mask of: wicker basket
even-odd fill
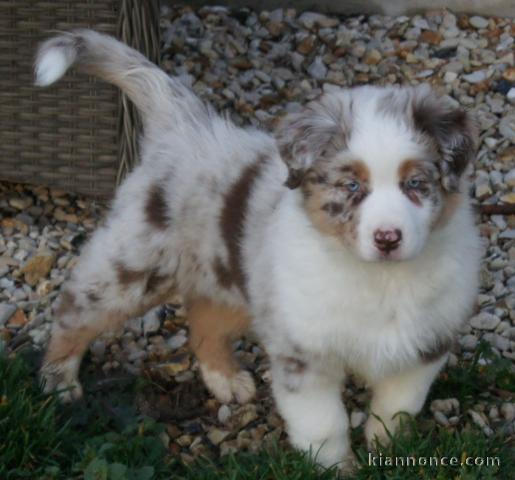
[[[136,142],[139,123],[132,106],[114,87],[80,74],[70,73],[56,85],[46,89],[34,88],[32,66],[37,44],[56,30],[63,31],[79,27],[88,27],[114,35],[142,52],[157,64],[159,57],[159,6],[157,0],[84,0],[74,1],[0,0],[0,179],[17,182],[42,184],[69,191],[102,197],[111,195],[116,184],[137,160]]]

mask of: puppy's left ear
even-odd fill
[[[288,168],[288,176],[285,185],[292,189],[299,187],[308,169],[318,160],[333,154],[344,148],[347,136],[344,124],[344,107],[340,99],[333,98],[329,95],[325,95],[306,105],[300,112],[289,114],[280,121],[275,134],[280,155]]]
[[[459,181],[469,162],[474,159],[478,144],[478,132],[475,120],[465,110],[450,105],[445,99],[437,97],[434,93],[429,93],[425,91],[423,95],[416,96],[413,102],[413,120],[416,128],[428,136],[435,145],[439,155],[438,166],[440,171],[442,187],[449,192],[456,192],[459,187]]]

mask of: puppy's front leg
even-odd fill
[[[388,443],[389,437],[384,427],[393,434],[396,430],[402,417],[396,414],[401,411],[415,416],[421,410],[430,387],[437,374],[447,359],[447,354],[430,363],[421,363],[406,371],[387,377],[372,385],[373,395],[370,409],[372,414],[365,425],[365,434],[369,448],[373,447],[376,440],[383,444]]]
[[[272,369],[273,391],[278,409],[286,423],[291,444],[295,447],[305,451],[311,451],[317,462],[326,467],[338,464],[343,470],[352,468],[354,461],[350,445],[348,433],[348,417],[341,400],[341,384],[343,377],[343,371],[338,372],[327,366],[307,360],[299,356],[276,355],[272,357]]]

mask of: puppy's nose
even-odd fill
[[[394,250],[398,248],[401,242],[402,238],[402,234],[401,230],[397,229],[391,229],[385,230],[379,229],[374,232],[374,241],[377,248],[381,251],[387,253]]]

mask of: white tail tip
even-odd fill
[[[75,59],[75,52],[71,52],[69,49],[56,46],[46,49],[42,49],[36,60],[35,67],[35,84],[38,86],[47,86],[53,83],[63,76],[67,70],[73,63]]]

